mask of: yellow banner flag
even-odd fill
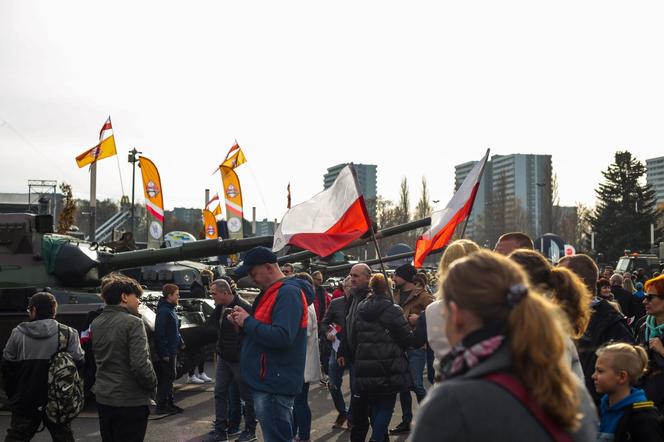
[[[220,205],[221,204],[217,204],[217,205],[213,211],[212,212],[212,213],[215,217],[218,216],[222,215],[222,211]]]
[[[141,156],[139,160],[143,182],[144,194],[146,202],[146,209],[153,219],[149,222],[148,229],[148,248],[159,248],[163,239],[163,228],[164,216],[163,195],[159,172],[153,162],[146,157]]]
[[[211,211],[213,215],[217,216],[222,214],[221,207],[220,208],[219,198],[218,194],[215,194],[207,203],[205,207],[205,210],[210,210],[210,206],[215,202],[217,203],[215,209]]]
[[[236,168],[247,161],[239,145],[237,144],[233,145],[227,154],[226,158],[219,167],[226,167],[232,169]]]
[[[117,154],[110,117],[109,117],[103,126],[100,132],[100,143],[76,157],[76,161],[79,168],[83,167],[97,161]]]
[[[203,215],[204,227],[205,235],[206,239],[214,239],[218,238],[218,233],[216,219],[214,214],[209,210],[205,209],[202,211]]]
[[[220,166],[220,170],[222,177],[222,182],[224,190],[224,195],[227,217],[227,225],[230,239],[243,238],[243,207],[240,183],[237,175],[232,168]]]

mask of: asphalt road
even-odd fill
[[[192,441],[201,441],[210,430],[214,415],[213,384],[194,385],[190,384],[181,384],[179,380],[175,386],[175,401],[185,409],[184,413],[161,418],[151,415],[145,440],[159,442],[175,441],[179,442]],[[337,415],[326,387],[318,383],[311,386],[309,393],[309,402],[312,412],[311,441],[335,442],[350,441],[349,432],[342,430],[332,430],[332,425]],[[83,441],[101,441],[95,405],[90,403],[73,423],[73,427],[76,440]],[[0,410],[0,438],[4,439],[10,420],[10,413]],[[398,397],[390,427],[394,426],[402,420]],[[51,441],[48,431],[35,435],[34,441]],[[349,399],[348,376],[346,375],[343,382],[343,387],[347,404]],[[406,441],[406,435],[390,437],[392,441]],[[207,375],[214,374],[212,363],[208,362]],[[260,433],[260,425],[258,425],[258,440],[262,440]],[[416,402],[413,394],[414,407],[416,407]]]

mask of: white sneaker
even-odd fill
[[[202,384],[206,382],[195,375],[197,374],[195,374],[187,378],[186,384],[187,383],[190,384]]]
[[[197,377],[207,383],[213,382],[213,380],[208,376],[204,373],[199,373]]]

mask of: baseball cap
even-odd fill
[[[277,263],[277,256],[268,248],[260,246],[262,247],[255,247],[247,252],[241,265],[236,268],[234,272],[238,277],[243,277],[247,275],[250,269],[255,266],[270,263]]]

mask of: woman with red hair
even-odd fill
[[[639,321],[636,327],[636,339],[637,343],[644,346],[647,350],[649,361],[648,369],[643,379],[643,388],[648,399],[654,402],[660,411],[664,410],[664,275],[646,281],[644,288],[646,293],[643,300],[646,312],[646,316]]]

